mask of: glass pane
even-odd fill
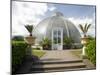
[[[58,35],[61,35],[61,31],[58,30]]]
[[[54,37],[53,43],[56,44],[57,44],[57,37]]]
[[[58,43],[61,43],[61,39],[62,38],[58,37]]]
[[[57,35],[57,31],[54,31],[54,35]]]

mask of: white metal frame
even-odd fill
[[[52,50],[54,50],[54,46],[56,45],[57,46],[57,50],[63,50],[63,29],[58,27],[57,28],[53,28],[52,31],[52,37],[51,35],[52,39]],[[61,37],[61,42],[60,46],[57,42],[57,44],[54,44],[54,31],[57,31],[57,38],[59,36],[58,33],[59,30],[61,32],[60,39]],[[57,41],[58,43],[58,38]]]

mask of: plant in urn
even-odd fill
[[[87,34],[89,27],[90,29],[91,24],[87,24],[87,22],[84,27],[80,24],[79,25],[80,28],[83,33],[83,37],[81,38],[81,42],[83,46],[82,53],[82,57],[85,58],[86,57],[86,53],[85,52],[86,46],[88,42],[88,39]]]
[[[25,27],[29,33],[29,36],[25,37],[25,40],[27,44],[28,42],[29,46],[27,54],[31,55],[32,54],[31,50],[32,52],[31,45],[34,45],[35,41],[35,37],[32,36],[32,32],[34,28],[33,25],[25,25]]]

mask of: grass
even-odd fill
[[[42,57],[45,53],[45,51],[41,50],[34,50],[33,48],[32,53],[32,55],[39,57],[38,58]]]
[[[82,51],[81,49],[77,49],[79,50],[75,50],[71,51],[71,53],[79,57],[81,57]]]

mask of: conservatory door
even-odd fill
[[[52,32],[52,50],[62,50],[63,48],[63,30],[60,28],[55,28],[57,29],[53,29]]]

